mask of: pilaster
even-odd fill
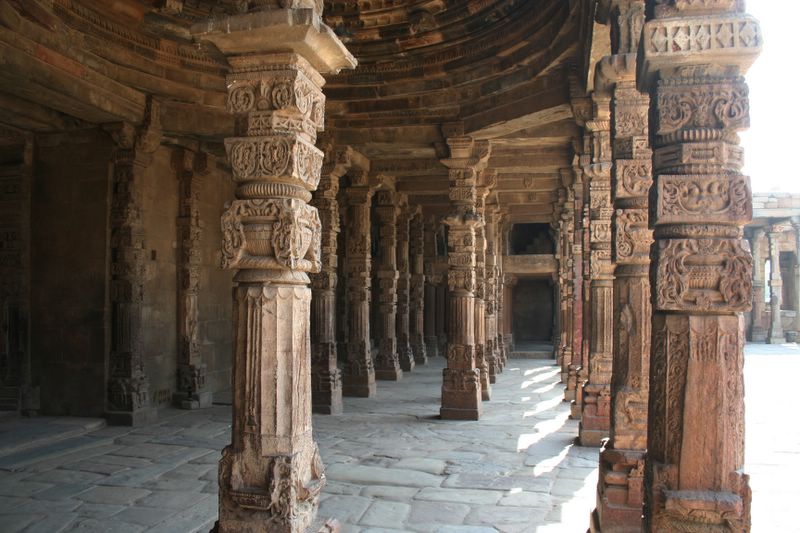
[[[158,107],[151,98],[143,126],[136,128],[127,124],[107,128],[117,146],[113,160],[112,193],[110,216],[112,265],[110,289],[111,309],[111,350],[109,360],[106,417],[111,424],[138,425],[153,423],[158,413],[150,403],[149,380],[145,373],[143,348],[141,335],[145,264],[145,238],[142,216],[143,203],[142,174],[151,161],[151,155],[159,146],[161,139]]]
[[[234,292],[234,358],[232,442],[223,451],[219,467],[219,519],[215,529],[220,532],[302,533],[320,530],[314,523],[325,474],[311,426],[310,288],[308,274],[322,271],[322,226],[317,209],[308,204],[320,180],[324,154],[314,146],[317,132],[323,130],[325,101],[321,88],[325,81],[319,71],[328,73],[355,66],[355,61],[331,30],[321,22],[318,3],[312,9],[284,9],[267,16],[261,11],[193,25],[194,37],[210,41],[229,59],[227,108],[235,117],[235,136],[226,139],[225,145],[236,186],[236,198],[222,216],[223,244],[222,267],[236,270]],[[313,38],[314,47],[304,41]]]
[[[376,205],[375,210],[379,226],[379,261],[377,270],[378,290],[378,352],[375,363],[375,374],[377,380],[400,380],[403,374],[398,353],[397,338],[397,309],[399,272],[397,266],[397,222],[399,211],[397,193],[390,190],[381,190],[376,193]]]
[[[479,143],[468,137],[448,138],[451,157],[443,161],[449,170],[451,212],[444,221],[449,228],[448,244],[448,283],[449,287],[447,365],[443,372],[442,403],[440,414],[443,419],[478,420],[481,414],[481,372],[477,364],[475,350],[476,230],[483,223],[476,210],[478,174],[485,168],[490,149],[488,143]]]
[[[651,279],[654,311],[652,339],[644,520],[644,531],[746,532],[750,530],[750,492],[747,475],[743,473],[744,449],[743,359],[745,342],[743,312],[751,308],[752,296],[752,258],[741,228],[752,219],[752,200],[749,179],[741,174],[742,155],[737,133],[749,127],[748,91],[743,76],[760,51],[761,37],[758,21],[742,13],[744,3],[733,0],[705,2],[675,1],[659,2],[643,30],[638,67],[638,86],[650,92],[654,182],[650,211],[655,241]]]
[[[202,174],[207,170],[207,154],[183,149],[178,149],[173,154],[173,166],[177,174],[179,185],[179,200],[177,225],[178,259],[178,305],[177,388],[172,401],[178,407],[185,409],[193,409],[210,407],[212,403],[212,393],[206,389],[206,367],[200,356],[198,332],[198,295],[200,288],[200,268],[201,254],[199,243],[205,223],[200,220],[199,205],[199,188],[201,184]]]

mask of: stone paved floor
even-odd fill
[[[481,422],[444,422],[436,419],[442,362],[440,358],[427,367],[419,368],[398,383],[380,382],[378,400],[345,399],[346,414],[340,417],[314,417],[315,428],[330,479],[322,500],[321,513],[342,519],[345,531],[367,533],[386,531],[437,532],[585,532],[595,496],[597,450],[573,446],[578,424],[567,419],[568,406],[562,402],[556,367],[542,360],[513,360],[494,388],[494,400],[484,404],[485,412]],[[229,407],[219,406],[198,412],[163,410],[159,424],[138,429],[97,427],[96,419],[28,419],[0,421],[0,532],[20,531],[187,532],[209,530],[216,516],[216,463],[220,450],[229,440]],[[752,474],[754,533],[799,531],[791,514],[800,494],[794,481],[800,479],[800,429],[792,421],[792,382],[800,369],[800,352],[795,345],[780,347],[749,346],[746,363],[748,444],[746,470]],[[774,378],[786,375],[782,387]]]

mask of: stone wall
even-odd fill
[[[102,416],[105,404],[105,372],[109,338],[107,309],[108,295],[107,279],[109,262],[108,246],[109,162],[113,147],[109,138],[97,129],[68,135],[41,135],[36,138],[32,194],[31,299],[31,353],[33,381],[41,387],[41,410],[43,414]]]

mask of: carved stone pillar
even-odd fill
[[[396,193],[390,190],[381,190],[376,193],[376,211],[379,228],[380,240],[378,244],[380,251],[377,272],[378,286],[378,309],[379,313],[378,334],[379,343],[375,366],[376,379],[397,381],[402,378],[403,372],[398,354],[397,337],[397,293],[399,273],[397,267],[397,222],[399,211]]]
[[[403,194],[397,220],[397,231],[396,260],[398,274],[397,289],[397,315],[396,319],[397,353],[401,369],[407,372],[412,370],[415,366],[415,360],[410,341],[410,304],[411,276],[409,254],[409,225],[413,215]]]
[[[655,240],[651,281],[654,287],[648,437],[645,480],[645,531],[716,531],[745,532],[750,530],[750,492],[747,475],[743,473],[744,453],[743,355],[745,339],[742,313],[750,308],[752,297],[752,259],[741,229],[753,216],[749,179],[741,174],[742,154],[736,133],[749,127],[747,87],[742,76],[760,51],[761,37],[757,21],[741,12],[744,2],[719,0],[712,2],[658,2],[643,30],[638,82],[651,93],[654,186],[650,208]]]
[[[138,129],[126,124],[108,128],[117,146],[113,159],[112,194],[110,216],[112,265],[110,288],[111,310],[111,349],[109,361],[106,417],[111,424],[132,425],[143,425],[154,422],[158,413],[150,403],[149,378],[145,375],[141,332],[145,261],[145,238],[142,220],[143,199],[142,174],[151,161],[151,154],[158,148],[161,139],[158,108],[150,100],[144,125]]]
[[[573,210],[573,232],[571,246],[571,261],[572,309],[571,325],[572,329],[570,336],[571,344],[571,361],[566,356],[564,362],[567,366],[567,379],[564,394],[564,401],[575,402],[577,398],[577,392],[579,384],[579,375],[582,364],[583,340],[584,302],[583,277],[583,237],[584,229],[582,216],[584,199],[583,188],[584,188],[583,175],[579,168],[573,167],[572,171],[574,182],[572,187],[574,199]]]
[[[649,274],[652,233],[648,226],[648,197],[652,181],[652,151],[649,147],[648,115],[649,111],[649,96],[638,91],[635,85],[636,52],[645,15],[643,1],[611,2],[612,27],[619,29],[611,35],[633,37],[611,45],[615,55],[605,57],[600,64],[595,89],[612,91],[613,194],[615,211],[613,229],[613,258],[615,263],[614,298],[614,358],[612,371],[610,437],[601,450],[597,505],[592,522],[593,531],[638,533],[642,531],[643,484],[645,453],[647,445],[647,406],[649,391],[649,368],[652,312]]]
[[[614,336],[613,319],[614,299],[613,295],[614,267],[611,258],[611,220],[613,212],[611,201],[611,145],[610,141],[609,98],[595,96],[595,118],[585,124],[592,138],[591,163],[584,169],[589,178],[590,248],[590,317],[589,356],[587,380],[583,386],[579,435],[581,446],[599,446],[602,440],[608,436],[610,421],[610,390]]]
[[[476,188],[476,212],[481,221],[475,228],[475,253],[476,261],[475,276],[476,282],[474,303],[475,309],[475,350],[476,366],[480,371],[482,400],[487,401],[491,399],[491,391],[489,363],[486,353],[486,325],[485,321],[486,295],[486,239],[485,206],[486,198],[489,193],[490,188],[484,184]],[[496,175],[484,172],[480,176],[482,183],[487,181],[496,180]]]
[[[507,304],[505,298],[505,276],[503,266],[503,258],[507,253],[507,233],[506,222],[508,218],[508,210],[505,208],[498,208],[495,232],[495,242],[497,258],[496,265],[497,270],[495,291],[496,297],[496,368],[498,374],[502,372],[506,364],[508,355],[507,353],[505,339],[505,316]]]
[[[498,361],[499,357],[497,339],[497,278],[499,270],[497,264],[498,260],[497,251],[497,236],[498,206],[495,202],[486,206],[485,220],[486,226],[486,231],[485,292],[485,341],[484,356],[488,365],[489,383],[495,383],[496,376],[499,372]]]
[[[199,349],[198,328],[198,294],[200,290],[200,274],[199,269],[201,257],[199,242],[202,231],[199,210],[199,197],[200,175],[207,168],[206,154],[180,149],[173,154],[173,165],[178,175],[179,187],[179,200],[177,225],[178,259],[177,271],[178,275],[178,317],[177,388],[172,401],[178,408],[191,409],[211,407],[212,401],[212,393],[206,390],[206,365],[202,362]]]
[[[410,294],[410,341],[415,363],[422,365],[427,364],[427,354],[425,336],[425,305],[426,293],[424,265],[424,222],[421,209],[418,205],[413,211],[413,217],[410,224],[410,261],[411,281]]]
[[[513,291],[518,282],[518,277],[512,274],[505,274],[503,280],[503,343],[505,350],[505,363],[513,350],[513,304]]]
[[[338,153],[334,152],[326,153],[319,184],[310,204],[318,210],[321,223],[321,271],[310,275],[312,292],[311,307],[311,377],[312,411],[316,413],[338,415],[343,411],[341,373],[337,365],[336,317],[337,313],[336,288],[338,283],[338,258],[337,245],[340,229],[338,195],[340,178],[348,168],[346,151]]]
[[[783,329],[781,312],[783,300],[783,283],[780,265],[780,251],[779,247],[781,234],[780,228],[772,227],[768,233],[770,257],[770,278],[769,282],[770,292],[770,324],[766,341],[770,344],[782,344],[786,342],[785,335]]]
[[[766,235],[764,228],[758,228],[754,233],[752,241],[752,249],[754,269],[753,272],[753,305],[751,315],[752,320],[750,340],[754,342],[762,342],[766,341],[767,333],[764,323],[765,283],[764,260],[762,253],[763,241]]]
[[[235,136],[224,141],[237,187],[235,199],[222,217],[223,241],[223,267],[236,270],[234,294],[234,358],[232,443],[224,449],[219,468],[219,519],[216,530],[224,532],[302,533],[312,528],[325,475],[311,428],[310,291],[308,273],[321,270],[321,225],[317,210],[307,204],[319,182],[323,153],[314,146],[317,132],[323,128],[325,102],[321,88],[325,81],[319,71],[335,72],[356,63],[332,31],[319,21],[319,13],[310,9],[288,9],[268,15],[262,11],[194,25],[195,36],[210,41],[229,58],[227,106],[236,119]],[[314,38],[314,47],[291,39]],[[285,50],[302,50],[305,54],[289,53]]]
[[[436,217],[430,216],[424,220],[424,266],[425,272],[424,299],[424,337],[427,353],[431,357],[439,356],[439,344],[437,336],[437,289],[442,279],[434,270],[437,257],[436,250]]]
[[[558,224],[558,234],[559,250],[558,263],[559,267],[558,276],[559,284],[560,344],[554,347],[557,351],[557,364],[561,369],[561,382],[567,384],[569,375],[569,367],[572,362],[573,354],[573,316],[574,294],[573,261],[574,221],[574,205],[575,199],[572,169],[562,169],[561,176],[564,187]]]
[[[374,397],[376,393],[375,372],[371,351],[370,320],[371,280],[371,210],[373,191],[367,184],[367,176],[365,172],[351,173],[351,185],[344,191],[347,202],[347,230],[345,234],[346,255],[345,260],[345,274],[347,278],[346,292],[348,316],[347,360],[343,369],[343,396]]]
[[[448,143],[452,158],[442,161],[449,169],[451,212],[444,221],[449,226],[448,247],[448,274],[449,296],[447,364],[443,372],[442,403],[440,414],[443,419],[478,420],[481,414],[481,371],[476,365],[475,349],[476,229],[483,222],[476,211],[478,174],[484,169],[489,156],[489,143],[476,143],[470,138],[449,138]]]

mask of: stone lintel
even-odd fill
[[[195,39],[212,42],[225,55],[250,56],[254,54],[270,54],[286,52],[293,52],[303,57],[317,70],[322,73],[337,73],[343,69],[354,69],[358,62],[335,34],[332,29],[323,23],[321,17],[311,9],[278,9],[225,17],[220,19],[212,19],[194,24],[191,28],[191,33]]]

